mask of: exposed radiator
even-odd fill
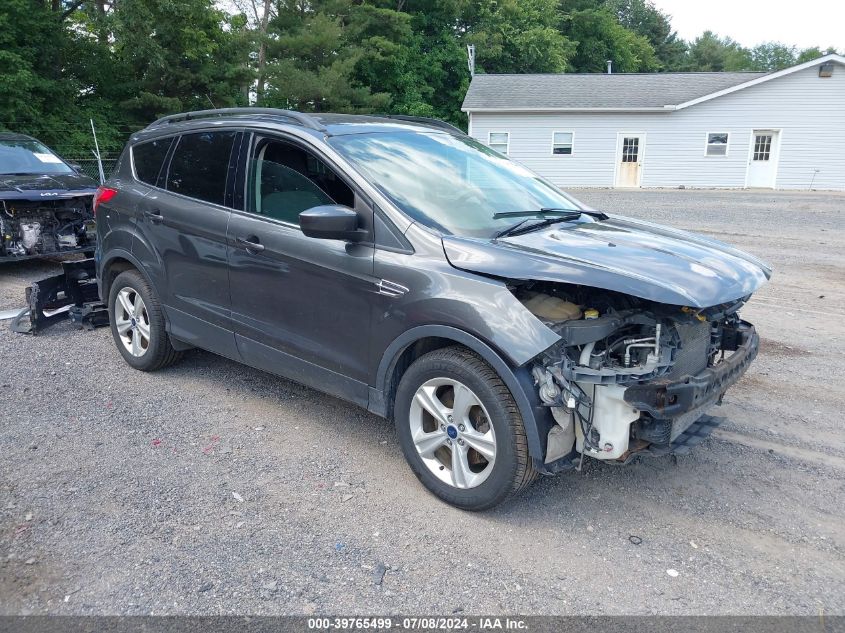
[[[676,325],[682,343],[676,353],[675,362],[668,375],[671,379],[686,375],[694,375],[706,369],[711,336],[711,326],[709,322]]]

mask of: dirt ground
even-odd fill
[[[626,614],[845,614],[845,387],[845,195],[816,193],[584,190],[574,194],[596,208],[698,231],[734,244],[772,263],[775,277],[745,307],[743,316],[756,324],[763,340],[760,356],[717,413],[728,418],[723,428],[688,456],[645,459],[624,467],[591,462],[584,472],[543,479],[515,502],[485,514],[470,514],[448,507],[425,492],[405,465],[390,424],[351,405],[204,352],[191,352],[181,364],[153,375],[136,372],[122,362],[106,329],[86,333],[63,323],[35,338],[14,334],[0,324],[0,614],[301,614],[305,613]],[[0,311],[21,305],[24,286],[58,268],[52,261],[0,266]]]

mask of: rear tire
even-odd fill
[[[518,494],[535,480],[538,474],[528,453],[527,439],[522,419],[511,393],[496,372],[476,354],[462,347],[449,347],[431,352],[417,359],[402,376],[395,398],[394,417],[401,448],[413,472],[428,490],[441,499],[461,509],[476,511],[489,509]]]
[[[128,270],[119,274],[111,284],[108,302],[111,331],[118,350],[129,365],[141,371],[154,371],[170,365],[179,360],[183,354],[173,349],[166,329],[165,320],[161,305],[155,291],[145,278],[136,270]]]

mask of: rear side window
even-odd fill
[[[188,133],[180,137],[169,166],[167,181],[167,189],[176,193],[220,205],[224,205],[229,161],[236,134],[234,131]]]
[[[135,145],[132,149],[133,160],[137,179],[147,184],[156,185],[161,168],[167,153],[172,143],[173,138],[164,138]]]

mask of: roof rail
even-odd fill
[[[179,122],[205,118],[240,115],[256,115],[271,116],[288,119],[301,125],[315,130],[324,131],[324,127],[312,117],[307,114],[295,111],[272,108],[248,107],[235,107],[194,111],[161,117],[145,128],[150,129],[164,125]]]
[[[406,115],[396,114],[384,114],[382,115],[373,115],[376,116],[381,116],[385,118],[393,119],[426,124],[453,132],[457,132],[465,136],[465,132],[459,128],[447,122],[438,119],[426,117]]]

